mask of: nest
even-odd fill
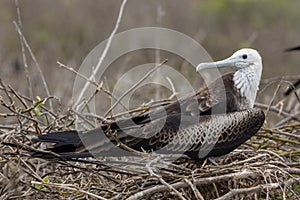
[[[0,199],[42,198],[57,199],[172,199],[263,199],[300,199],[300,193],[300,135],[300,122],[295,118],[290,119],[295,123],[286,122],[275,128],[264,128],[242,146],[229,154],[212,161],[196,162],[184,157],[176,159],[170,155],[159,155],[152,153],[144,156],[111,158],[107,157],[95,159],[94,158],[71,160],[66,160],[59,158],[49,160],[31,157],[28,151],[40,151],[45,148],[45,144],[33,144],[31,139],[45,132],[70,129],[73,125],[75,115],[72,110],[68,110],[65,114],[55,113],[46,106],[52,97],[41,99],[35,101],[22,95],[1,82],[1,94],[0,105],[4,111],[0,113],[1,122],[0,127],[1,136],[0,159],[1,166],[0,177],[1,188],[0,193]],[[100,117],[91,116],[83,118],[85,122],[94,120]],[[15,148],[4,144],[7,143],[16,144]]]

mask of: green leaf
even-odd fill
[[[40,111],[37,107],[33,109],[33,111],[36,116],[40,116],[41,115]]]
[[[142,146],[141,149],[143,153],[147,153],[147,152]]]
[[[45,191],[48,189],[46,188],[41,184],[35,184],[34,186],[36,189]],[[47,177],[46,175],[42,180],[43,182],[48,183],[50,182],[49,179],[48,175]]]
[[[44,181],[42,182],[49,183],[49,178],[50,177],[46,176],[42,179]]]
[[[37,98],[39,102],[40,101],[42,100],[40,96],[36,96],[36,100]]]

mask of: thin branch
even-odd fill
[[[269,107],[269,111],[271,111],[281,115],[284,117],[290,117],[290,118],[299,122],[300,122],[300,118],[297,117],[286,112],[280,110],[273,106],[270,107],[268,105],[260,103],[255,103],[255,106],[262,109],[268,109],[268,107]]]
[[[75,74],[83,79],[88,82],[92,84],[97,87],[98,85],[94,80],[90,79],[89,79],[85,76],[82,74],[78,73],[75,69],[64,64],[59,61],[55,62],[59,65],[57,66],[65,69]]]
[[[266,116],[268,116],[268,115],[270,108],[271,107],[278,92],[281,86],[282,82],[282,79],[277,85],[276,89],[273,95],[269,104],[266,112]]]
[[[21,35],[19,34],[20,41],[21,45],[22,56],[24,65],[26,79],[28,84],[28,90],[30,99],[31,98],[33,98],[33,95],[32,86],[29,74],[29,69],[27,61],[27,58],[25,54],[24,40],[23,40]],[[15,0],[15,3],[17,12],[18,22],[20,29],[22,29],[22,23],[20,11],[19,5],[19,1],[17,0]]]
[[[300,79],[300,75],[290,75],[288,76],[282,76],[274,77],[266,79],[262,79],[261,82],[263,84],[267,84],[274,81],[287,80],[298,80]]]
[[[262,190],[276,189],[276,188],[287,185],[288,186],[298,181],[293,180],[294,179],[289,179],[288,181],[281,183],[280,182],[276,183],[272,183],[260,185],[253,187],[245,188],[235,189],[229,190],[231,191],[227,193],[219,198],[215,199],[216,200],[227,200],[231,198],[232,197],[236,196],[240,194],[252,193],[261,191]],[[300,179],[298,179],[298,180],[299,183]]]
[[[195,180],[194,184],[198,186],[202,185],[206,185],[210,183],[213,183],[222,181],[230,179],[241,179],[250,177],[255,176],[259,173],[255,171],[244,170],[240,172],[230,173],[213,177],[207,177],[196,179]],[[168,191],[168,187],[164,185],[158,185],[141,191],[134,194],[127,199],[130,200],[135,200],[144,198],[145,196],[149,196],[154,193],[166,191]],[[170,185],[176,189],[181,188],[185,188],[190,187],[190,185],[184,181],[180,181]]]
[[[68,66],[64,64],[59,61],[57,61],[58,66],[67,70],[75,74],[83,79],[88,82],[89,82],[95,86],[96,86],[96,90],[95,92],[99,91],[100,90],[102,91],[110,97],[114,99],[115,100],[117,100],[117,98],[112,95],[111,92],[103,87],[102,82],[99,83],[99,84],[95,81],[91,79],[91,80],[82,74],[78,72],[73,68]],[[127,109],[125,105],[121,104],[126,111]]]
[[[31,49],[31,48],[26,39],[23,33],[18,24],[14,21],[13,23],[14,23],[16,29],[23,41],[28,51],[31,56],[31,57],[34,62],[39,73],[42,80],[43,85],[46,92],[47,96],[51,96],[50,93],[49,89],[44,76],[39,64],[34,54]],[[53,110],[53,106],[51,101],[49,101],[50,110]]]
[[[34,102],[31,98],[21,94],[13,90],[11,87],[8,89],[0,85],[0,90],[3,90],[4,91],[15,95],[18,96],[24,100],[26,100],[28,102],[32,103]],[[48,112],[53,119],[57,119],[58,117],[58,115],[49,110],[44,106],[43,105],[39,107],[41,108],[45,111]],[[55,97],[50,97],[53,98],[59,101],[59,99]],[[0,81],[1,83],[1,78]],[[60,102],[59,103],[60,105]]]
[[[286,132],[274,129],[264,128],[262,128],[260,129],[270,133],[276,133],[282,135],[288,136],[289,137],[293,137],[299,140],[300,140],[300,136],[298,135]]]
[[[90,78],[87,79],[92,80],[92,77],[97,73],[101,66],[106,56],[111,45],[112,40],[117,31],[119,27],[119,25],[121,21],[124,9],[127,2],[127,0],[123,0],[120,8],[118,17],[114,28],[107,41],[106,45],[100,58],[95,68],[95,69],[91,75]],[[91,82],[86,82],[81,92],[78,97],[77,101],[74,105],[73,107],[74,109],[81,100],[88,87],[90,83]]]
[[[149,154],[135,150],[136,149],[133,149],[120,141],[116,135],[115,132],[114,132],[110,130],[110,131],[107,132],[107,134],[109,134],[116,143],[116,147],[117,146],[125,150],[134,154],[142,157],[145,156],[143,157],[147,156],[151,156],[151,154]]]
[[[172,90],[172,93],[170,97],[168,97],[169,100],[173,99],[178,93],[177,93],[173,83],[171,79],[168,77],[166,77],[166,78],[170,85]]]
[[[36,185],[41,185],[53,187],[57,187],[59,188],[73,191],[85,194],[94,198],[102,200],[106,200],[106,198],[100,196],[84,190],[77,186],[70,184],[53,183],[41,182],[35,181],[31,181],[31,184]]]
[[[169,60],[167,59],[165,59],[165,60],[156,66],[148,72],[146,73],[144,77],[143,77],[135,84],[125,92],[123,94],[111,107],[105,114],[104,116],[106,117],[116,106],[117,105],[118,105],[123,98],[133,90],[139,85],[146,79],[157,69],[163,65]]]
[[[153,163],[157,163],[160,159],[160,157],[159,156],[154,159],[149,161],[146,165],[146,167],[151,176],[155,176],[162,184],[168,188],[168,190],[175,192],[175,193],[180,199],[185,200],[185,199],[180,192],[173,187],[163,179],[161,175],[157,175],[153,170],[151,166]]]
[[[25,165],[27,174],[33,177],[39,181],[42,181],[42,179],[29,165],[24,161],[22,157],[18,155],[18,157],[17,155],[19,161]],[[24,168],[23,170],[25,170]]]
[[[298,112],[288,117],[286,117],[277,123],[276,123],[275,127],[278,127],[283,125],[286,124],[286,123],[294,118],[294,119],[298,117],[296,116],[300,116],[300,112]]]
[[[204,198],[196,187],[190,180],[186,179],[183,180],[185,180],[187,184],[189,184],[193,191],[197,200],[204,200]]]
[[[77,98],[76,96],[77,100],[74,104],[73,106],[73,110],[74,108],[76,111],[80,111],[79,110],[81,106],[82,105],[83,105],[82,99],[85,92],[89,86],[90,82],[94,82],[94,79],[96,75],[96,71],[94,70],[92,70],[92,73],[88,79],[88,80],[83,87],[83,90],[82,88],[81,92]]]

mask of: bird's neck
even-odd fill
[[[250,108],[253,108],[257,93],[261,77],[262,69],[259,65],[252,65],[252,66],[238,70],[239,71],[235,72],[233,77],[234,85],[239,91],[242,97],[246,98],[247,101]]]

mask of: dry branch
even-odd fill
[[[282,186],[289,186],[292,184],[300,181],[300,179],[296,180],[295,180],[292,179],[282,183],[277,183],[263,184],[253,187],[237,189],[234,189],[219,198],[215,199],[218,200],[226,200],[231,198],[232,197],[238,196],[240,194],[246,194],[258,192],[263,190],[267,190],[274,189],[278,188]]]
[[[30,45],[28,43],[21,29],[18,24],[15,21],[13,22],[18,33],[22,39],[22,40],[30,55],[35,64],[41,78],[44,88],[46,92],[47,96],[51,96],[50,93],[48,86],[43,73],[37,60],[34,54],[31,49]],[[50,100],[49,102],[50,110],[53,110],[52,102]]]
[[[156,70],[163,65],[168,61],[166,58],[165,60],[161,62],[161,63],[157,65],[143,76],[141,79],[125,92],[122,95],[106,112],[104,116],[107,116],[116,106],[117,105],[119,104],[124,97],[132,91],[138,86],[146,79]]]
[[[90,80],[94,79],[92,77],[98,72],[102,64],[104,59],[106,56],[111,44],[112,40],[118,29],[122,18],[124,9],[127,2],[127,0],[123,0],[121,5],[117,19],[115,26],[108,39],[106,45],[100,58],[96,66],[91,75],[88,79]],[[77,102],[74,103],[74,107],[72,108],[76,108],[80,102],[89,85],[90,82],[86,82],[81,92],[78,97]],[[99,85],[98,83],[97,85]]]
[[[28,85],[29,97],[32,98],[33,96],[32,86],[29,74],[29,69],[27,61],[27,56],[26,58],[25,51],[24,42],[22,37],[20,33],[19,36],[21,45],[22,57],[24,65],[25,70],[25,74],[27,81]],[[20,11],[19,5],[19,1],[17,0],[15,0],[15,3],[17,11],[18,20],[18,24],[20,28],[21,30],[22,28],[22,23]]]

